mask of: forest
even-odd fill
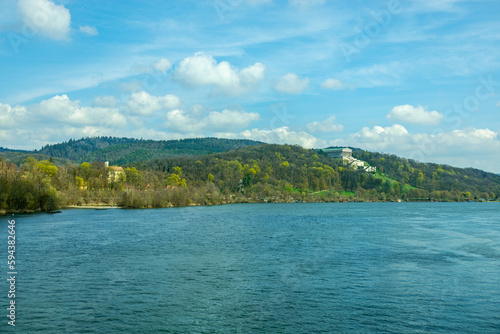
[[[330,158],[321,150],[307,149],[294,145],[263,144],[251,141],[235,141],[211,138],[181,141],[170,143],[169,152],[160,158],[149,159],[152,155],[146,155],[127,161],[137,147],[148,149],[165,147],[165,142],[116,139],[108,140],[105,146],[111,153],[116,146],[123,156],[98,158],[92,152],[102,152],[103,147],[94,139],[84,139],[44,148],[37,154],[23,153],[28,155],[23,161],[17,163],[0,154],[0,209],[2,213],[17,212],[52,211],[71,206],[98,205],[114,205],[127,208],[153,208],[195,205],[214,205],[230,203],[269,202],[311,202],[424,201],[497,201],[500,195],[500,176],[471,168],[456,168],[451,166],[417,162],[396,156],[354,149],[353,156],[377,168],[376,174],[350,168],[339,159]],[[68,157],[84,156],[93,157],[87,161],[69,161],[61,152],[69,152]],[[123,169],[113,174],[112,170],[103,163],[106,158],[110,160],[111,165],[120,165]],[[80,153],[71,152],[71,147]],[[83,145],[86,140],[91,143]]]

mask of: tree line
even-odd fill
[[[343,201],[450,201],[497,200],[500,195],[500,176],[474,169],[464,169],[443,165],[425,164],[391,155],[362,151],[353,152],[357,158],[377,167],[378,173],[369,173],[351,168],[338,159],[329,158],[320,150],[309,150],[298,146],[261,144],[246,146],[232,151],[187,157],[171,157],[124,165],[124,170],[114,173],[100,161],[58,164],[54,159],[38,160],[30,156],[22,163],[17,165],[0,157],[0,211],[49,211],[73,205],[116,205],[133,208],[151,208],[193,205],[209,205],[240,202]]]

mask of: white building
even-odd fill
[[[338,159],[342,159],[344,164],[348,166],[353,169],[362,169],[367,172],[376,172],[376,167],[372,166],[365,166],[365,162],[352,157],[352,150],[348,148],[335,148],[331,149],[324,149],[321,151],[326,152],[328,157]]]

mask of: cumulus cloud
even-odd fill
[[[388,127],[374,126],[373,128],[365,127],[356,133],[348,136],[344,139],[337,140],[333,143],[344,143],[341,145],[360,145],[364,148],[374,150],[383,151],[390,147],[398,145],[401,142],[402,138],[406,138],[409,134],[405,127],[399,124]]]
[[[0,103],[0,128],[6,128],[4,129],[10,128],[15,126],[19,123],[27,120],[27,111],[26,107],[22,106],[18,106],[12,107],[9,105]]]
[[[341,80],[333,78],[328,78],[321,84],[321,88],[325,89],[338,90],[345,89],[346,87],[346,86]]]
[[[48,0],[18,0],[18,9],[22,16],[24,22],[27,26],[31,27],[42,36],[54,40],[69,40],[71,17],[69,10],[62,5],[57,5],[53,2]]]
[[[153,64],[154,69],[155,69],[163,73],[165,73],[171,68],[171,64],[169,60],[165,58],[162,58],[157,62]]]
[[[202,134],[200,133],[206,132],[229,131],[229,132],[244,128],[254,121],[258,120],[260,116],[258,113],[249,113],[242,111],[225,109],[221,112],[213,111],[204,117],[195,117],[190,113],[179,109],[175,109],[167,113],[165,120],[165,128],[181,133]]]
[[[117,109],[107,108],[81,107],[76,109],[73,114],[69,115],[68,121],[73,124],[85,126],[90,125],[98,125],[108,127],[122,127],[126,126],[126,120],[125,116],[120,113]]]
[[[325,132],[340,132],[344,129],[343,125],[339,124],[335,124],[335,118],[337,118],[333,115],[331,116],[325,120],[320,122],[316,121],[309,123],[306,127],[308,131],[312,133]]]
[[[109,127],[124,127],[126,124],[126,118],[115,108],[91,107],[81,107],[79,100],[71,101],[67,95],[58,95],[46,100],[41,101],[38,105],[30,106],[30,112],[35,118],[39,118],[45,121],[52,121],[71,124],[73,125],[86,126],[97,125]]]
[[[174,71],[174,79],[186,86],[192,87],[207,86],[212,86],[215,92],[233,95],[239,95],[248,91],[256,87],[264,78],[265,66],[261,63],[256,63],[248,67],[238,70],[225,61],[218,63],[212,56],[199,52],[193,56],[183,59],[177,66]]]
[[[84,34],[92,36],[96,36],[98,35],[98,31],[96,27],[88,26],[79,26],[80,32],[84,33]]]
[[[280,78],[274,85],[274,89],[280,92],[288,94],[299,94],[303,91],[308,88],[309,84],[309,78],[299,78],[296,74],[292,73],[288,73]]]
[[[311,148],[315,147],[318,143],[318,139],[312,135],[303,131],[299,132],[292,131],[289,127],[285,126],[283,127],[277,128],[269,130],[263,129],[258,129],[246,130],[237,135],[237,137],[270,143],[283,144],[299,145],[306,148]]]
[[[152,115],[156,111],[164,109],[172,109],[176,108],[180,106],[180,100],[177,96],[168,94],[164,96],[156,97],[158,96],[153,96],[148,93],[143,91],[132,93],[127,104],[129,109],[132,114],[147,116]]]
[[[500,153],[500,139],[497,132],[487,129],[467,128],[448,132],[440,130],[434,133],[411,133],[403,126],[398,123],[390,127],[384,127],[376,126],[372,128],[365,127],[358,132],[330,142],[331,145],[345,145],[354,146],[373,151],[392,153],[405,157],[425,162],[447,163],[454,166],[465,167],[475,166],[482,169],[494,171],[498,169]]]
[[[438,125],[442,120],[444,116],[443,114],[436,111],[427,111],[425,107],[420,106],[416,107],[409,105],[400,105],[394,107],[387,116],[388,119],[396,122],[400,122],[409,124],[432,125]]]

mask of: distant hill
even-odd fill
[[[78,163],[83,162],[82,158],[89,154],[106,148],[112,146],[123,144],[128,144],[140,141],[137,139],[111,137],[89,137],[76,140],[71,139],[67,142],[51,145],[45,145],[42,149],[33,151],[35,153],[42,154],[53,157],[65,158]]]
[[[0,146],[0,153],[9,152],[26,152],[28,151],[21,150],[11,149],[5,148]]]
[[[406,200],[431,200],[454,201],[492,199],[500,197],[500,176],[472,168],[460,168],[430,163],[422,163],[391,155],[352,149],[355,157],[377,167],[377,174],[351,170],[342,164],[342,160],[330,158],[320,151],[308,150],[298,146],[265,144],[258,146],[248,146],[238,150],[199,157],[175,157],[159,159],[140,164],[138,168],[173,173],[175,165],[181,167],[185,178],[191,183],[203,182],[210,173],[217,179],[224,181],[224,186],[233,185],[232,191],[236,191],[241,186],[251,185],[256,183],[288,185],[296,189],[307,189],[311,191],[325,191],[332,189],[356,192],[361,198],[375,200],[402,198]],[[253,175],[244,171],[257,165],[260,171]],[[233,172],[242,166],[243,182],[240,186],[241,174]],[[230,179],[233,174],[235,179]]]
[[[51,157],[68,159],[77,163],[109,160],[111,164],[120,165],[125,165],[148,160],[167,157],[182,156],[197,156],[212,153],[216,153],[230,151],[242,147],[262,144],[254,140],[235,139],[201,138],[160,141],[127,138],[107,137],[95,137],[93,138],[84,138],[77,140],[71,140],[60,144],[48,145],[32,153],[42,154]]]
[[[38,160],[52,160],[55,164],[60,165],[64,165],[71,162],[65,158],[52,158],[48,155],[37,153],[34,151],[21,150],[4,148],[5,147],[0,147],[0,156],[13,163],[17,165],[21,164],[25,161],[27,157],[33,157]]]

